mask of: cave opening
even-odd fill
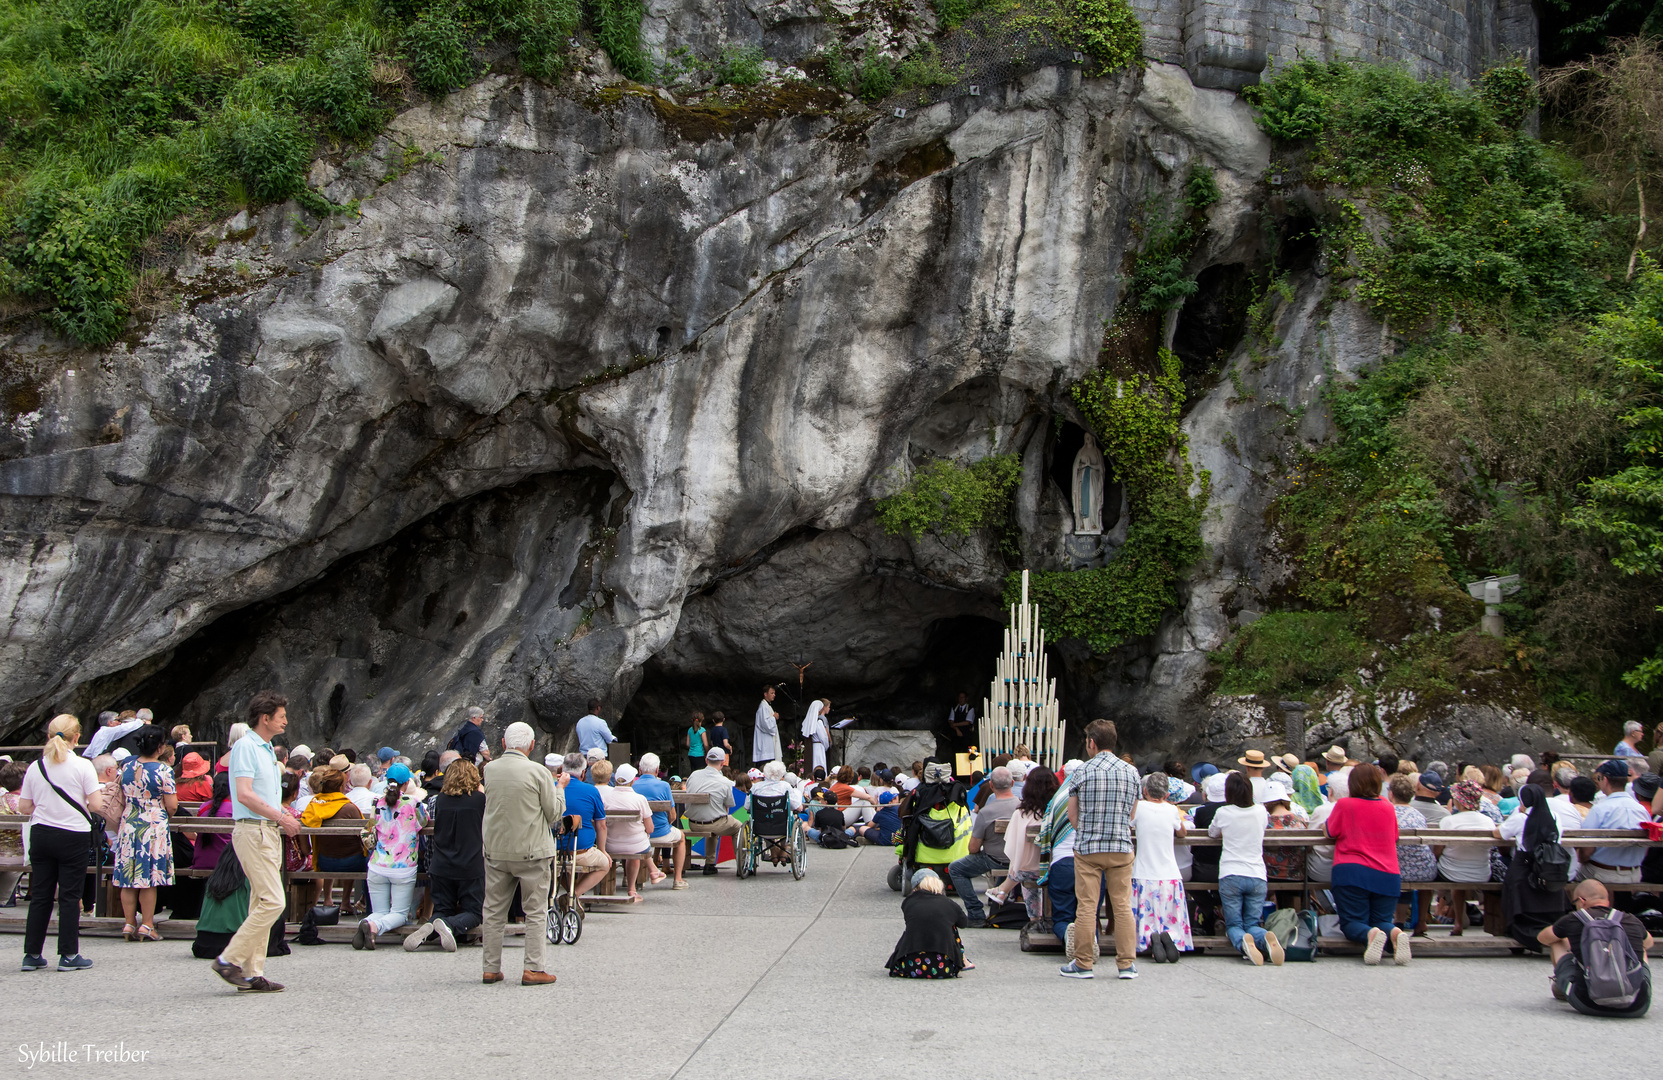
[[[1239,345],[1247,329],[1249,311],[1259,283],[1245,263],[1231,263],[1206,267],[1197,277],[1197,291],[1186,301],[1177,318],[1171,349],[1179,357],[1186,396],[1185,408],[1193,407],[1220,379],[1231,355]]]
[[[759,657],[733,656],[730,663],[695,674],[670,671],[656,656],[642,667],[642,681],[613,730],[631,745],[632,754],[653,750],[665,761],[678,761],[675,772],[686,765],[683,740],[693,710],[703,712],[708,724],[716,711],[723,712],[741,763],[748,762],[756,709],[763,684],[775,685],[781,735],[788,741],[798,738],[807,698],[831,698],[834,721],[853,715],[861,722],[855,728],[925,730],[941,726],[962,689],[980,711],[1002,643],[1003,621],[973,614],[938,618],[921,629],[924,645],[912,662],[893,667],[885,654],[875,653],[858,666],[867,677],[818,677],[811,657],[782,658],[776,666]],[[800,690],[793,663],[810,662]],[[834,736],[834,752],[841,745]]]

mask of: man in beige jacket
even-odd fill
[[[546,768],[528,758],[535,740],[532,728],[523,721],[510,724],[503,735],[504,756],[486,764],[483,771],[487,797],[482,826],[486,874],[483,914],[484,984],[502,982],[502,948],[507,915],[516,884],[520,886],[525,918],[524,963],[521,985],[554,984],[556,976],[543,970],[546,919],[552,861],[557,851],[551,830],[564,814],[564,800]]]

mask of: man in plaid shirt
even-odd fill
[[[1098,719],[1088,725],[1085,732],[1089,760],[1075,769],[1068,797],[1068,817],[1076,832],[1075,856],[1075,888],[1077,907],[1074,928],[1074,958],[1059,970],[1064,977],[1092,979],[1100,881],[1106,877],[1108,897],[1115,924],[1116,961],[1119,979],[1135,979],[1136,929],[1131,900],[1134,853],[1130,818],[1139,793],[1136,768],[1114,756],[1118,733],[1112,721]]]

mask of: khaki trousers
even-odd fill
[[[544,971],[544,951],[546,944],[546,922],[553,857],[533,860],[485,860],[485,896],[483,910],[483,969],[485,973],[501,973],[503,941],[508,912],[516,884],[520,886],[522,906],[525,912],[523,971]]]
[[[1125,969],[1135,963],[1137,932],[1131,904],[1133,853],[1105,853],[1083,854],[1075,853],[1075,890],[1077,906],[1074,928],[1074,959],[1077,966],[1089,970],[1094,964],[1093,948],[1096,938],[1100,877],[1106,875],[1109,905],[1113,916],[1117,968]]]
[[[284,890],[282,882],[282,833],[276,824],[262,819],[258,821],[243,819],[234,824],[232,844],[250,885],[250,893],[247,916],[221,955],[226,961],[239,967],[246,978],[262,976],[272,927],[284,910]]]

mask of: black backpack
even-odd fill
[[[1570,880],[1571,853],[1557,840],[1549,843],[1541,843],[1526,853],[1527,861],[1528,884],[1534,889],[1545,892],[1555,892],[1563,890]]]
[[[822,848],[837,850],[851,847],[853,844],[842,829],[827,828],[820,831],[818,843]]]

